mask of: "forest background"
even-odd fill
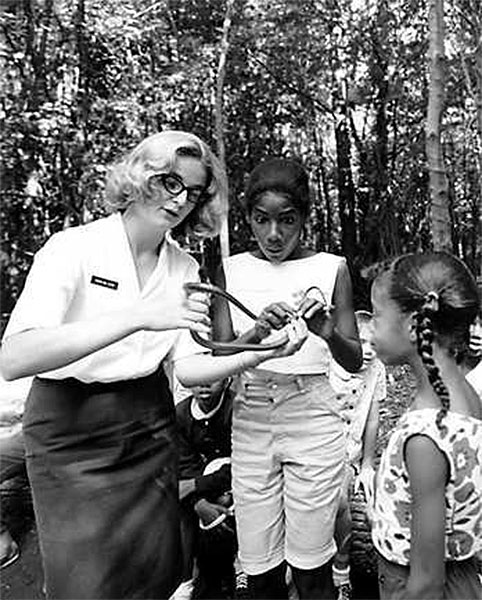
[[[108,166],[148,134],[172,127],[194,132],[211,144],[226,165],[230,184],[229,230],[218,243],[201,246],[192,240],[186,240],[195,254],[210,267],[221,251],[235,253],[246,249],[252,240],[240,204],[247,173],[266,156],[281,155],[297,157],[310,170],[313,206],[306,232],[307,242],[314,248],[346,255],[353,275],[357,309],[367,305],[368,274],[372,265],[401,253],[443,246],[459,255],[479,277],[481,266],[482,128],[482,1],[476,0],[400,0],[1,0],[0,29],[1,224],[2,318],[4,322],[20,292],[34,253],[54,231],[101,217],[105,176]],[[431,162],[430,130],[437,160]],[[439,192],[433,189],[434,177],[438,178]]]

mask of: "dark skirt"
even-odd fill
[[[58,381],[35,378],[26,403],[23,422],[28,473],[31,484],[48,597],[77,599],[168,598],[180,581],[182,567],[180,537],[177,468],[178,462],[174,404],[164,372],[160,370],[154,374],[140,379],[106,384],[86,384],[74,379]]]
[[[445,579],[443,591],[443,597],[439,600],[480,600],[482,596],[482,586],[478,576],[476,558],[460,561],[446,561],[445,566]],[[387,560],[381,554],[377,553],[378,563],[378,572],[380,600],[401,600],[406,597],[406,587],[410,572],[410,567],[400,565]]]

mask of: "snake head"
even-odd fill
[[[326,310],[327,306],[326,298],[324,294],[321,289],[317,286],[310,286],[304,293],[300,305],[299,309],[297,310],[294,318],[304,318],[306,313],[310,311],[312,304],[308,304],[308,309],[307,306],[307,301],[312,300],[322,305],[323,310]]]

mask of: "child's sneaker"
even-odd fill
[[[1,554],[0,559],[0,569],[6,568],[15,562],[19,558],[20,554],[20,550],[18,545],[13,539],[10,533],[4,525],[0,525],[0,550]]]
[[[299,595],[293,579],[292,571],[289,565],[286,571],[286,582],[288,593],[288,600],[299,600]]]
[[[352,588],[350,583],[346,583],[339,586],[337,586],[337,600],[352,600]]]
[[[350,581],[350,567],[349,565],[343,568],[337,568],[334,564],[332,567],[333,582],[337,591],[337,600],[351,600],[352,596],[352,589]]]
[[[236,575],[235,586],[235,590],[234,599],[247,599],[250,597],[248,589],[248,582],[247,575],[243,571],[239,571]]]
[[[170,598],[169,600],[191,600],[193,594],[194,582],[192,579],[187,581],[183,581],[178,587]]]

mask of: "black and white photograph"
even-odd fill
[[[482,0],[0,0],[0,598],[17,600],[482,600]]]

